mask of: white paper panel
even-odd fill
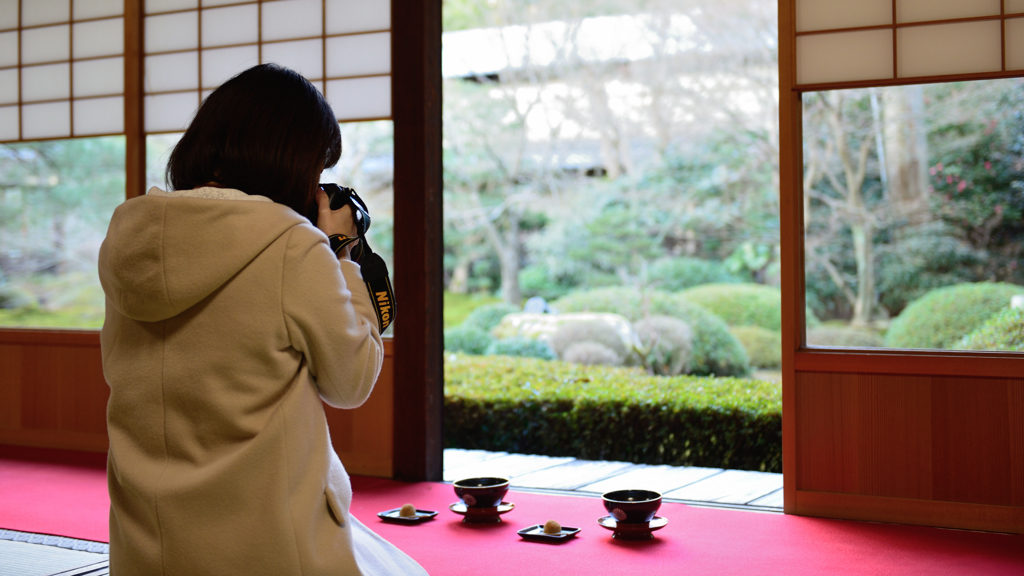
[[[149,14],[168,11],[195,8],[199,6],[199,0],[145,0],[145,13]]]
[[[391,76],[375,77],[328,81],[326,95],[338,120],[346,120],[391,117]]]
[[[207,0],[202,0],[202,6],[204,7],[219,6],[231,4],[238,4],[247,0]],[[249,2],[254,0],[248,0]]]
[[[26,67],[22,68],[22,100],[26,102],[57,99],[70,97],[70,64],[57,64]]]
[[[150,53],[183,49],[193,49],[198,48],[198,12],[189,12],[156,16],[146,16],[145,21],[145,53]]]
[[[259,20],[258,7],[254,5],[247,5],[207,10],[202,10],[202,47],[209,47],[248,43],[255,43],[259,41]]]
[[[1011,14],[1024,13],[1024,0],[1004,0],[1005,14]]]
[[[337,34],[369,31],[386,30],[391,28],[390,2],[386,1],[362,0],[327,0],[327,17],[326,28],[327,34]]]
[[[96,96],[102,95],[119,94],[124,92],[124,66],[122,57],[105,59],[80,61],[73,63],[73,92],[75,97]]]
[[[144,88],[146,93],[191,89],[197,89],[199,82],[198,51],[151,56],[145,57],[145,81]]]
[[[28,140],[38,138],[61,137],[70,136],[70,105],[68,101],[52,103],[22,105],[22,132],[23,138]]]
[[[996,15],[1000,15],[1000,0],[896,0],[897,18],[897,23],[928,21]]]
[[[352,76],[389,73],[391,69],[391,35],[389,31],[384,33],[362,34],[329,38],[327,42],[327,71],[328,77]]]
[[[1006,64],[1007,70],[1024,70],[1024,18],[1017,18],[1005,20],[1006,44]]]
[[[70,39],[69,25],[56,26],[26,30],[22,31],[22,64],[28,64],[46,62],[69,59]]]
[[[18,32],[7,32],[5,33],[0,33],[0,67],[13,66],[18,65]]]
[[[73,0],[73,12],[75,21],[90,18],[95,18],[111,16],[118,16],[123,14],[124,0]]]
[[[262,58],[264,63],[275,63],[295,70],[307,78],[319,78],[323,76],[322,62],[323,58],[323,45],[321,39],[289,42],[263,44]]]
[[[5,29],[13,29],[18,27],[18,8],[19,0],[0,0],[0,30]]]
[[[322,35],[322,19],[323,9],[321,0],[277,0],[263,3],[262,30],[262,37],[264,41],[302,38]]]
[[[124,53],[123,43],[124,35],[123,18],[110,19],[74,24],[73,37],[73,58],[83,58],[120,55]]]
[[[0,107],[0,141],[13,141],[19,138],[19,106],[10,106],[8,107]]]
[[[797,32],[891,24],[892,20],[892,7],[891,0],[796,0],[796,18]]]
[[[201,93],[202,100],[204,101],[212,94],[213,90],[203,90]]]
[[[259,63],[259,54],[257,46],[246,46],[202,51],[202,88],[215,88],[235,75]]]
[[[112,98],[105,98],[78,100],[73,101],[74,111],[74,135],[79,136],[93,134],[104,134],[119,133],[124,131],[124,97],[114,97]]]
[[[797,37],[797,84],[807,84],[892,78],[893,74],[893,50],[891,29],[862,31],[802,36]]]
[[[18,69],[9,69],[7,70],[0,70],[0,104],[16,104],[19,100],[19,90]]]
[[[198,95],[194,92],[185,93],[150,96],[144,97],[145,121],[145,132],[185,131],[198,105]]]
[[[965,73],[975,73],[997,71],[1001,69],[1001,26],[999,21],[984,21],[952,24],[899,28],[897,41],[898,51],[898,74],[901,78]]]
[[[70,21],[70,4],[69,0],[26,0],[22,2],[22,14],[21,18],[22,26],[31,26],[61,22],[66,22]]]

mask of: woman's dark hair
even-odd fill
[[[288,206],[304,216],[315,214],[316,185],[321,171],[336,164],[341,154],[342,146],[339,126],[331,108],[322,95],[310,82],[294,71],[274,64],[264,64],[250,68],[227,81],[205,99],[185,133],[171,153],[166,171],[166,179],[172,190],[191,189],[212,182],[253,195],[261,195]]]

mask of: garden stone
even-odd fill
[[[629,320],[623,316],[611,313],[570,313],[560,314],[514,313],[506,315],[492,333],[497,338],[508,338],[514,336],[523,336],[544,341],[548,341],[557,329],[564,324],[572,322],[589,321],[599,321],[608,325],[608,330],[619,337],[628,351],[636,350],[640,345],[640,341]]]

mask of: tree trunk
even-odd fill
[[[460,259],[456,264],[453,270],[452,275],[447,288],[449,292],[460,294],[466,294],[468,291],[468,287],[470,260],[466,259]]]
[[[885,152],[885,164],[888,181],[888,200],[894,215],[913,224],[921,224],[929,219],[927,200],[928,188],[926,128],[924,124],[924,101],[922,86],[889,87],[883,91],[884,112],[884,123],[883,136]]]
[[[875,296],[875,279],[873,253],[873,227],[869,222],[851,225],[851,230],[857,268],[857,291],[851,325],[859,327],[867,326],[871,322]]]

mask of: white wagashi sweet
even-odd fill
[[[545,524],[543,530],[544,534],[556,534],[561,533],[562,529],[559,523],[553,520],[548,520]]]
[[[399,514],[400,517],[415,517],[417,514],[415,507],[411,504],[406,504],[401,507]]]

